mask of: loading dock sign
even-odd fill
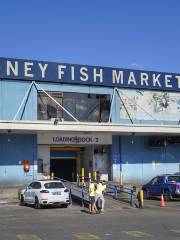
[[[70,134],[57,134],[59,135],[51,134],[38,134],[38,144],[75,144],[73,145],[85,144],[89,145],[93,144],[97,145],[106,144],[112,144],[112,136],[103,134],[103,135],[84,134],[78,135],[80,134],[74,134],[76,135]]]
[[[93,137],[81,137],[77,136],[71,137],[63,137],[55,136],[57,137],[53,137],[53,143],[59,142],[62,143],[64,143],[77,144],[82,143],[80,144],[85,143],[93,143],[93,142],[97,143],[99,142],[99,138],[97,136],[94,140]]]

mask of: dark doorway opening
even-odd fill
[[[63,159],[59,158],[61,159],[51,159],[50,166],[50,170],[51,174],[53,172],[55,177],[64,179],[70,181],[75,181],[76,173],[76,159]]]

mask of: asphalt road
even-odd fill
[[[106,210],[105,214],[97,214],[91,215],[81,209],[78,205],[74,205],[66,209],[59,208],[41,209],[36,210],[31,207],[21,207],[17,205],[0,205],[0,240],[68,240],[72,239],[77,240],[94,240],[98,239],[113,240],[139,239],[137,238],[146,239],[154,239],[156,240],[161,239],[165,240],[180,239],[180,202],[172,203],[164,208],[160,208],[158,202],[149,201],[144,209],[131,209],[116,206]]]

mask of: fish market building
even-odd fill
[[[81,169],[84,168],[86,177],[91,172],[97,171],[112,180],[119,180],[123,175],[124,182],[137,183],[141,184],[157,174],[171,173],[178,172],[180,168],[180,131],[179,127],[180,119],[180,74],[115,68],[61,63],[4,58],[0,58],[0,179],[1,185],[20,185],[43,176],[48,176],[53,172],[55,176],[72,181],[76,181],[76,174],[81,175]],[[24,168],[26,164],[30,165],[27,172]]]

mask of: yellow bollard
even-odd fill
[[[121,171],[120,174],[120,185],[123,185],[123,175]]]
[[[141,190],[138,192],[138,196],[139,208],[143,208],[144,201],[143,190]]]
[[[140,193],[141,205],[143,208],[144,202],[144,197],[143,190],[140,191]]]
[[[89,180],[91,180],[91,172],[89,172]]]
[[[94,171],[94,179],[96,182],[97,178],[97,173],[98,172]]]
[[[82,184],[84,187],[84,168],[82,168]]]
[[[54,172],[51,172],[51,180],[54,180]]]

